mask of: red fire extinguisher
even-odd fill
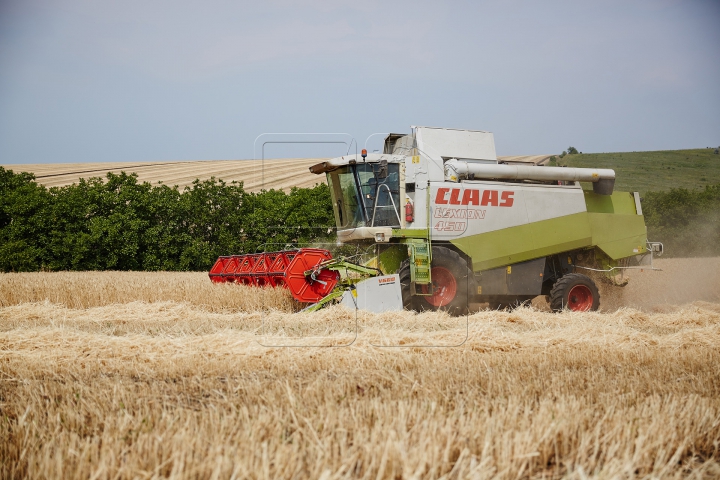
[[[406,222],[413,222],[414,220],[414,210],[413,206],[410,202],[410,200],[407,200],[407,202],[405,206],[405,216]]]

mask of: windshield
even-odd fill
[[[399,164],[387,164],[387,176],[381,178],[381,166],[375,162],[341,167],[327,174],[328,181],[331,191],[336,222],[338,228],[354,228],[366,226],[400,226],[399,169]]]

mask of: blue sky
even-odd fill
[[[377,132],[408,132],[411,124],[493,131],[499,155],[558,153],[572,145],[585,152],[678,149],[720,145],[720,1],[633,0],[617,1],[498,1],[494,2],[268,1],[263,2],[131,0],[121,2],[17,0],[0,0],[0,164],[60,162],[141,161],[254,158],[253,140],[264,132],[347,132],[363,146],[368,135]],[[265,157],[340,155],[344,146],[268,145]]]

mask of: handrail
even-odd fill
[[[373,214],[370,227],[374,227],[375,218],[376,214],[376,210],[378,206],[379,194],[382,187],[385,187],[388,193],[390,200],[392,204],[394,213],[396,213],[396,217],[398,220],[398,226],[402,225],[402,223],[398,211],[397,207],[394,202],[391,191],[387,185],[383,183],[379,185],[376,194],[373,211]]]

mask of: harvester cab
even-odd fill
[[[339,244],[356,244],[374,250],[370,259],[359,264],[342,259],[317,258],[298,250],[299,259],[287,272],[298,276],[296,288],[287,284],[297,300],[299,291],[318,290],[311,310],[336,301],[355,308],[379,311],[405,308],[415,310],[443,310],[455,315],[466,314],[471,303],[488,303],[491,308],[506,308],[545,294],[552,310],[597,310],[600,304],[596,281],[621,286],[626,283],[622,273],[629,268],[652,268],[653,254],[662,254],[662,244],[648,242],[639,194],[614,191],[615,171],[608,169],[574,168],[498,163],[492,132],[426,127],[413,127],[410,134],[390,134],[385,138],[383,153],[347,155],[321,162],[309,168],[312,173],[326,175],[331,195]],[[238,276],[216,263],[215,281],[247,281],[248,277]]]

